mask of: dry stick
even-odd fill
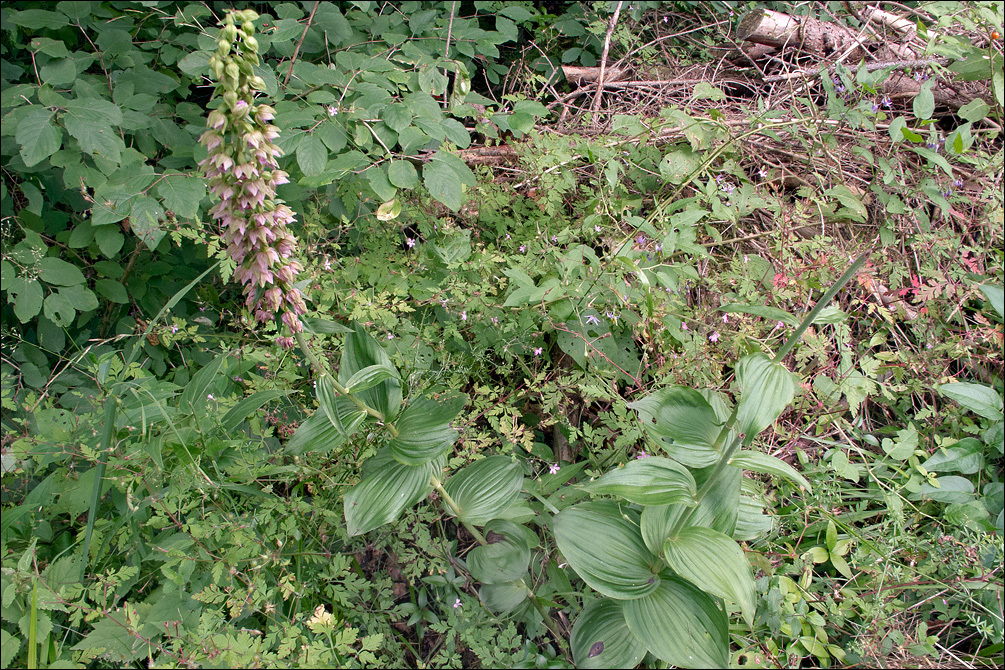
[[[452,32],[452,26],[454,18],[456,6],[456,1],[450,3],[451,5],[450,14],[448,24],[448,31],[446,36],[446,40],[444,54],[444,60],[449,59],[449,51]],[[449,95],[448,87],[446,85],[443,94],[444,102],[444,106],[448,105]],[[447,71],[444,67],[444,75],[447,76]],[[457,76],[461,75],[458,71]]]
[[[612,34],[617,22],[624,0],[620,0],[610,21],[606,35],[601,60],[600,72],[598,77],[597,88],[592,107],[593,113],[592,122],[595,126],[598,121],[598,111],[600,106],[603,90],[603,85],[605,78],[611,38]]]
[[[305,27],[300,39],[297,44],[291,60],[289,68],[282,85],[284,93],[287,87],[288,83],[291,76],[294,65],[304,40],[312,22],[314,16],[320,4],[320,0],[317,0],[314,5],[307,20]]]

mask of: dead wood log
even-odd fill
[[[849,28],[810,17],[796,17],[771,10],[758,10],[747,14],[741,18],[737,32],[740,41],[746,41],[770,46],[780,49],[799,49],[813,54],[825,56],[829,54],[850,52],[848,57],[853,62],[863,58],[866,52],[863,39]]]
[[[567,80],[581,86],[584,83],[598,81],[601,69],[600,67],[580,67],[563,65],[562,69]],[[605,82],[611,82],[620,80],[628,74],[628,68],[608,67],[604,78]]]

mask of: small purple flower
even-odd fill
[[[646,239],[644,235],[639,235],[639,236],[636,241],[640,246],[645,244],[647,240]]]
[[[958,188],[962,188],[963,184],[963,183],[962,179],[956,178],[952,183],[953,187]]]
[[[647,453],[643,450],[644,451],[640,451],[636,457],[636,459],[643,459],[649,457]]]
[[[682,322],[681,327],[682,330],[686,331],[688,330],[688,326],[686,322]]]
[[[720,336],[719,335],[718,331],[714,331],[709,337],[709,340],[714,343],[718,341]]]
[[[727,323],[729,322],[728,315],[729,314],[724,313],[722,319],[723,323]]]
[[[499,321],[499,317],[495,316],[491,317],[491,320],[494,325],[498,325]]]
[[[465,321],[467,320],[467,314],[466,310],[463,310],[461,314],[461,319]]]
[[[758,176],[762,179],[763,179],[767,178],[768,174],[765,168],[761,167],[758,172]]]
[[[551,238],[551,240],[553,243],[557,243],[558,242],[558,238],[557,235],[553,235]]]
[[[776,325],[773,330],[781,329],[785,327],[784,323],[782,321],[778,321]]]
[[[554,475],[558,473],[560,469],[560,467],[558,463],[554,463],[549,466],[549,474]]]
[[[330,117],[335,115],[339,112],[339,108],[340,107],[332,105],[334,106],[328,106],[327,108],[327,112]]]
[[[873,102],[871,108],[871,112],[875,113],[879,111],[879,103]]]
[[[596,316],[592,314],[588,314],[585,319],[586,323],[591,325],[595,325],[599,324],[599,320]]]
[[[171,332],[173,333],[177,333],[179,329],[177,325],[172,325],[171,328]]]
[[[526,245],[522,245],[518,248],[521,253],[525,253],[527,248]]]
[[[460,599],[458,598],[456,598],[452,608],[457,609],[461,607],[462,607],[462,603]]]
[[[882,108],[883,107],[888,109],[892,106],[892,102],[891,101],[888,97],[884,97],[881,101]]]

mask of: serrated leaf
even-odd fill
[[[421,397],[410,402],[401,413],[395,423],[399,434],[390,441],[388,445],[395,459],[405,464],[416,465],[429,461],[444,453],[457,440],[458,432],[450,424],[466,403],[467,397],[462,394],[436,399]]]
[[[994,389],[984,385],[965,382],[958,382],[939,386],[938,389],[941,394],[954,400],[964,407],[985,418],[995,421],[1000,421],[1003,417],[1003,399]]]
[[[748,625],[752,625],[755,606],[755,586],[750,567],[742,550],[732,538],[710,528],[692,526],[682,529],[676,536],[665,540],[663,548],[664,556],[668,566],[681,576],[707,593],[727,599],[739,605],[743,616]]]
[[[109,301],[118,304],[129,304],[129,297],[125,287],[120,282],[106,278],[99,278],[95,283],[95,290]]]
[[[366,412],[358,408],[346,398],[340,397],[333,386],[331,378],[327,375],[323,375],[316,382],[316,396],[319,404],[332,424],[341,435],[348,439],[358,428],[366,418]]]
[[[389,459],[379,470],[367,476],[344,495],[344,507],[348,533],[350,537],[362,534],[397,519],[404,510],[418,501],[432,490],[431,478],[432,468],[430,464],[418,466],[408,466]]]
[[[62,118],[64,125],[69,133],[79,142],[82,150],[93,155],[98,155],[117,163],[125,146],[115,127],[122,124],[122,112],[118,106],[108,101],[95,98],[79,98],[65,102],[66,111]]]
[[[62,143],[63,130],[52,123],[53,113],[45,107],[33,106],[24,115],[18,123],[15,135],[15,139],[21,147],[20,152],[21,157],[27,167],[31,167],[42,161],[58,151]]]
[[[206,189],[205,180],[175,172],[171,173],[166,173],[157,186],[157,193],[163,199],[165,207],[173,212],[178,216],[189,219],[197,218],[199,210],[199,204],[206,195]]]
[[[37,281],[16,277],[7,281],[3,287],[7,292],[9,300],[13,303],[14,312],[21,323],[27,323],[41,311],[44,296],[42,285]]]
[[[523,477],[520,466],[509,457],[498,455],[482,459],[468,466],[448,479],[444,487],[447,492],[460,508],[458,517],[461,521],[475,525],[482,525],[495,518],[509,507],[517,497],[523,485]]]
[[[627,625],[636,638],[657,657],[680,668],[727,668],[729,663],[728,622],[725,613],[720,610],[713,599],[692,585],[665,571],[657,582],[658,586],[650,593],[622,604]]]
[[[572,630],[570,641],[570,647],[577,668],[635,668],[646,654],[647,649],[635,636],[628,627],[621,602],[606,598],[600,598],[589,603],[578,616]]]
[[[474,579],[485,584],[511,582],[522,578],[527,572],[531,555],[525,536],[521,528],[511,521],[496,519],[487,523],[484,528],[484,533],[490,544],[476,547],[469,552],[466,561],[469,572]]]
[[[418,183],[418,174],[413,165],[408,160],[394,160],[388,167],[388,181],[393,185],[400,188],[414,188]]]
[[[45,317],[60,327],[67,327],[71,325],[76,314],[74,304],[63,293],[55,292],[45,297],[43,313]]]
[[[775,457],[755,451],[741,450],[730,459],[730,464],[743,469],[783,477],[789,480],[798,486],[804,487],[807,492],[812,492],[812,487],[808,480],[787,463]]]
[[[795,386],[792,375],[781,363],[771,361],[765,354],[752,354],[741,359],[736,370],[736,377],[741,395],[737,412],[737,424],[739,431],[745,434],[745,443],[749,443],[760,432],[775,421],[791,402],[794,396]]]
[[[719,452],[714,446],[722,428],[713,409],[706,399],[696,390],[681,386],[674,386],[661,389],[650,395],[627,405],[639,413],[639,419],[648,435],[663,448],[669,457],[690,467],[698,468],[710,466],[718,460]]]
[[[300,143],[296,150],[297,163],[306,177],[315,177],[323,173],[327,164],[328,158],[328,151],[321,139],[313,135],[306,135]]]
[[[606,473],[601,477],[585,484],[584,488],[593,494],[619,496],[631,502],[643,505],[660,505],[678,503],[694,503],[696,492],[695,482],[687,468],[672,460],[659,457],[651,457],[633,460],[622,466]]]
[[[556,516],[553,522],[556,542],[566,561],[589,586],[606,596],[619,599],[639,598],[656,590],[660,580],[650,569],[657,559],[647,548],[640,533],[638,513],[609,502],[581,503],[566,509]]]
[[[77,266],[58,258],[52,257],[46,257],[39,260],[37,266],[39,270],[39,278],[48,283],[63,286],[68,286],[85,283],[85,279],[83,274]]]
[[[140,196],[131,200],[130,207],[130,217],[132,230],[150,250],[155,249],[167,232],[161,228],[160,221],[164,215],[164,209],[156,199],[146,196]]]
[[[462,184],[460,179],[453,169],[441,162],[430,162],[423,166],[423,180],[424,184],[434,198],[453,211],[458,211],[462,203]]]

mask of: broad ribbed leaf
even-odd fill
[[[664,544],[664,555],[668,566],[681,576],[708,593],[732,601],[739,605],[743,616],[748,625],[752,625],[755,606],[755,587],[750,567],[741,548],[732,538],[709,528],[699,527],[688,527],[681,530],[677,537],[668,539]]]
[[[719,455],[714,445],[721,429],[713,408],[698,391],[685,387],[676,386],[663,389],[628,405],[638,412],[641,421],[648,435],[661,446],[669,457],[690,467],[706,467],[715,463]]]
[[[346,439],[334,426],[325,413],[320,407],[315,414],[302,423],[287,444],[286,448],[289,453],[295,455],[306,453],[316,453],[325,454],[345,443]]]
[[[227,362],[228,354],[224,353],[217,356],[217,357],[194,374],[180,397],[179,406],[184,412],[193,411],[197,413],[205,410],[209,389]]]
[[[577,668],[635,668],[646,654],[647,649],[627,627],[621,602],[605,598],[601,598],[593,601],[582,610],[573,627],[570,640],[571,651]]]
[[[287,395],[293,392],[292,390],[271,389],[257,392],[241,400],[228,411],[221,421],[221,425],[228,433],[236,430],[246,418],[270,401]]]
[[[358,371],[349,378],[345,385],[346,390],[351,393],[355,393],[370,388],[387,379],[393,378],[400,379],[398,372],[392,367],[388,367],[382,364],[376,364],[364,368]]]
[[[717,483],[711,487],[696,507],[692,510],[682,504],[646,506],[641,514],[640,529],[646,546],[656,555],[662,555],[664,542],[669,536],[670,529],[677,523],[681,515],[686,512],[690,514],[684,526],[700,526],[709,527],[728,535],[732,534],[736,527],[741,488],[742,474],[738,467],[728,467],[719,472]],[[704,478],[711,474],[712,468],[697,472],[696,482],[699,487],[704,483]]]
[[[487,584],[510,582],[520,579],[527,573],[530,559],[530,552],[525,535],[519,526],[510,521],[495,519],[485,525],[484,531],[489,544],[476,547],[469,552],[466,563],[471,576],[478,581]]]
[[[355,432],[366,417],[366,413],[346,398],[339,396],[335,389],[329,376],[325,374],[316,381],[316,395],[319,405],[324,411],[331,423],[343,437],[348,438]]]
[[[736,370],[736,376],[741,395],[737,415],[737,423],[739,431],[745,434],[745,443],[749,443],[762,430],[772,424],[787,407],[794,397],[795,386],[792,374],[780,363],[773,362],[765,354],[752,354],[741,359]]]
[[[499,455],[486,458],[469,465],[458,473],[449,478],[444,487],[448,493],[461,509],[458,517],[461,521],[477,525],[482,525],[499,515],[516,499],[523,485],[523,476],[519,464],[506,456]]]
[[[695,503],[696,488],[694,480],[687,468],[672,460],[658,457],[631,460],[625,465],[609,472],[597,479],[586,484],[584,488],[594,494],[619,496],[637,504],[648,505],[659,505],[677,503]]]
[[[344,495],[345,517],[349,536],[356,536],[393,521],[407,508],[426,495],[432,488],[430,481],[432,469],[429,464],[418,466],[409,466],[390,460],[376,472],[367,476]]]
[[[808,480],[787,463],[773,456],[753,451],[743,450],[734,455],[730,460],[731,465],[747,470],[784,477],[799,486],[804,487],[807,492],[812,492],[812,488]]]
[[[660,575],[657,588],[645,596],[622,603],[625,619],[631,632],[658,658],[681,668],[728,668],[729,657],[727,617],[711,597],[689,583],[674,576],[667,571]]]
[[[345,387],[351,377],[364,368],[374,365],[382,365],[388,368],[395,368],[381,346],[357,323],[353,323],[353,333],[346,335],[338,375],[339,382]],[[388,378],[371,388],[361,391],[357,395],[366,405],[383,413],[387,420],[394,420],[401,408],[402,396],[401,383],[395,378]]]
[[[985,418],[995,421],[1000,421],[1003,417],[1003,401],[1001,396],[992,388],[985,385],[963,382],[940,385],[938,389],[940,393],[956,401],[966,408]]]
[[[553,523],[556,541],[560,550],[568,563],[587,584],[604,595],[619,599],[639,598],[653,591],[659,584],[659,579],[650,568],[656,561],[654,554],[647,549],[639,530],[639,518],[637,513],[614,503],[605,502],[581,503],[566,509],[556,516]]]
[[[411,465],[417,465],[431,460],[444,453],[456,440],[459,432],[449,425],[466,403],[467,397],[462,394],[433,399],[421,397],[411,401],[401,414],[395,423],[399,434],[389,444],[392,453],[399,462]]]
[[[528,592],[526,585],[520,579],[509,582],[490,584],[484,584],[479,590],[479,597],[484,606],[496,615],[502,615],[516,608],[526,599]]]

